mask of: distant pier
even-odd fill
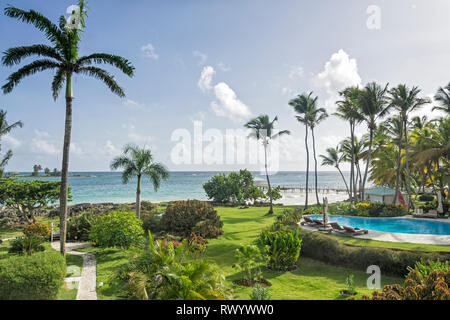
[[[298,192],[302,193],[306,193],[307,189],[309,194],[310,193],[315,192],[315,188],[311,186],[308,187],[308,188],[304,185],[280,185],[274,184],[271,188],[275,188],[279,186],[282,192],[289,193],[287,192],[294,193]],[[345,188],[327,187],[318,187],[318,189],[317,189],[319,193],[327,194],[331,194],[348,193],[347,189]],[[261,189],[264,190],[268,189],[268,185],[267,184],[262,182],[257,181],[256,180],[255,185]]]

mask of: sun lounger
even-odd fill
[[[345,229],[336,222],[331,222],[328,224],[332,227],[332,231],[335,232],[340,233],[338,234],[343,234],[347,232]]]
[[[364,229],[355,228],[347,226],[345,226],[342,228],[346,230],[346,234],[352,235],[356,235],[367,234],[368,232],[368,230]]]
[[[303,216],[303,220],[305,220],[301,222],[301,225],[314,226],[317,224],[310,218],[306,216]]]

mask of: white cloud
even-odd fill
[[[289,72],[289,78],[293,80],[293,79],[297,79],[302,77],[304,74],[304,69],[300,66],[291,66]]]
[[[313,82],[319,87],[324,87],[329,95],[325,105],[331,108],[338,97],[338,92],[350,86],[361,86],[362,80],[358,73],[357,63],[356,59],[351,59],[347,53],[342,48],[337,52],[332,54],[330,60],[325,63],[324,70],[318,74],[313,78]]]
[[[283,87],[282,89],[281,87],[281,91],[282,95],[293,96],[294,96],[296,92],[291,88],[287,87]]]
[[[149,111],[149,109],[145,104],[129,99],[125,100],[122,104],[128,108],[141,111]]]
[[[103,148],[102,147],[102,152],[107,155],[110,156],[114,156],[120,154],[120,150],[109,140],[107,140]]]
[[[155,137],[151,136],[142,135],[135,132],[132,132],[128,134],[128,139],[133,142],[140,144],[144,143],[148,143],[154,141],[155,139]]]
[[[13,148],[17,148],[21,146],[22,144],[23,143],[19,140],[15,138],[10,135],[5,135],[2,139],[7,145]]]
[[[217,101],[213,101],[211,104],[212,109],[216,115],[226,117],[236,121],[242,120],[250,116],[251,114],[249,107],[244,104],[243,102],[238,99],[234,91],[225,83],[221,82],[214,87],[214,91]]]
[[[48,141],[40,138],[33,138],[31,142],[31,151],[37,154],[53,155],[57,155],[60,152],[55,145]]]
[[[230,67],[225,65],[223,62],[220,62],[216,65],[220,68],[219,69],[225,72],[229,71],[230,69]]]
[[[149,43],[141,47],[141,50],[144,54],[144,56],[152,59],[157,60],[159,59],[159,56],[160,55],[156,54],[154,46],[153,47],[152,43]]]
[[[213,78],[216,73],[216,72],[212,66],[205,66],[202,71],[201,74],[200,78],[198,81],[198,85],[200,89],[204,92],[208,91],[208,90],[212,89],[212,84],[211,86],[212,80]]]
[[[205,54],[199,51],[193,51],[193,56],[197,58],[198,60],[198,65],[201,66],[205,64],[208,58],[209,57]]]
[[[70,146],[70,152],[74,155],[75,155],[79,156],[84,154],[84,153],[81,147],[76,143],[71,143]]]
[[[34,131],[36,136],[40,138],[49,138],[50,136],[51,135],[47,132],[38,130],[36,130]]]

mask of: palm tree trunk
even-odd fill
[[[354,134],[355,124],[351,122],[350,121],[351,137],[351,149],[352,147],[351,154],[351,168],[350,195],[351,193],[350,197],[351,201],[353,196],[355,200],[357,196],[356,186],[355,173],[355,166],[354,141]]]
[[[405,138],[405,159],[406,163],[407,179],[407,186],[406,184],[408,196],[407,212],[409,213],[411,206],[412,202],[411,204],[412,198],[411,200],[410,183],[410,172],[408,160],[408,145],[407,126],[407,119],[404,119],[403,123],[404,129],[403,127]]]
[[[370,132],[369,147],[368,151],[367,160],[365,171],[362,184],[362,188],[361,192],[362,196],[361,197],[364,202],[365,190],[365,185],[367,178],[368,171],[371,158],[372,145],[373,141],[373,128],[370,128]]]
[[[136,215],[138,219],[140,219],[141,203],[140,199],[141,189],[141,177],[139,174],[137,177],[137,182],[136,199]]]
[[[267,160],[267,144],[264,140],[263,144],[264,143],[265,161],[265,167],[266,177],[268,185],[268,189],[270,202],[270,208],[268,214],[273,214],[273,204],[271,186],[269,177],[268,173]]]
[[[321,206],[320,205],[320,203],[318,195],[318,184],[317,167],[317,162],[315,146],[315,140],[314,129],[315,128],[311,127],[312,136],[313,144],[313,155],[315,163],[315,190],[317,205]]]
[[[399,151],[397,162],[396,182],[396,187],[393,203],[394,205],[397,201],[397,197],[399,189],[400,168],[401,164],[401,156],[402,146],[403,130],[401,129],[400,137],[398,147],[398,153]]]
[[[66,109],[65,128],[63,149],[62,170],[61,175],[60,198],[60,252],[64,257],[66,253],[66,222],[68,214],[68,174],[69,158],[71,137],[72,117],[72,104],[73,100],[72,83],[72,76],[71,74],[67,76],[66,89]]]
[[[336,167],[340,174],[345,184],[347,190],[347,194],[348,192],[350,199],[351,197],[351,193],[349,189],[348,185],[342,172],[339,167],[340,166],[336,166]]]
[[[308,207],[308,202],[309,184],[309,157],[308,138],[308,124],[306,123],[305,125],[306,129],[305,140],[305,146],[307,154],[307,159],[306,178],[306,189],[305,204],[304,209],[306,210]]]

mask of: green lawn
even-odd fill
[[[298,270],[290,272],[279,272],[264,270],[263,275],[272,285],[270,289],[273,299],[346,299],[338,293],[346,288],[345,281],[348,274],[354,274],[355,288],[359,295],[371,293],[366,287],[367,274],[361,271],[328,265],[306,258],[300,258]],[[249,299],[250,288],[234,285],[233,280],[239,279],[240,275],[231,266],[235,263],[234,250],[241,244],[248,244],[255,240],[262,229],[273,223],[274,217],[264,216],[268,208],[250,208],[246,209],[217,207],[217,209],[224,223],[224,235],[216,239],[210,240],[206,254],[206,258],[216,263],[225,274],[228,284],[234,289],[234,299]],[[131,253],[117,248],[103,249],[90,247],[81,250],[97,254],[97,283],[103,282],[103,286],[97,289],[99,299],[120,299],[123,292],[122,284],[112,281],[115,272],[119,266],[127,262]],[[402,282],[403,279],[391,277],[382,277],[382,285]],[[282,213],[283,207],[275,207],[275,213]]]

